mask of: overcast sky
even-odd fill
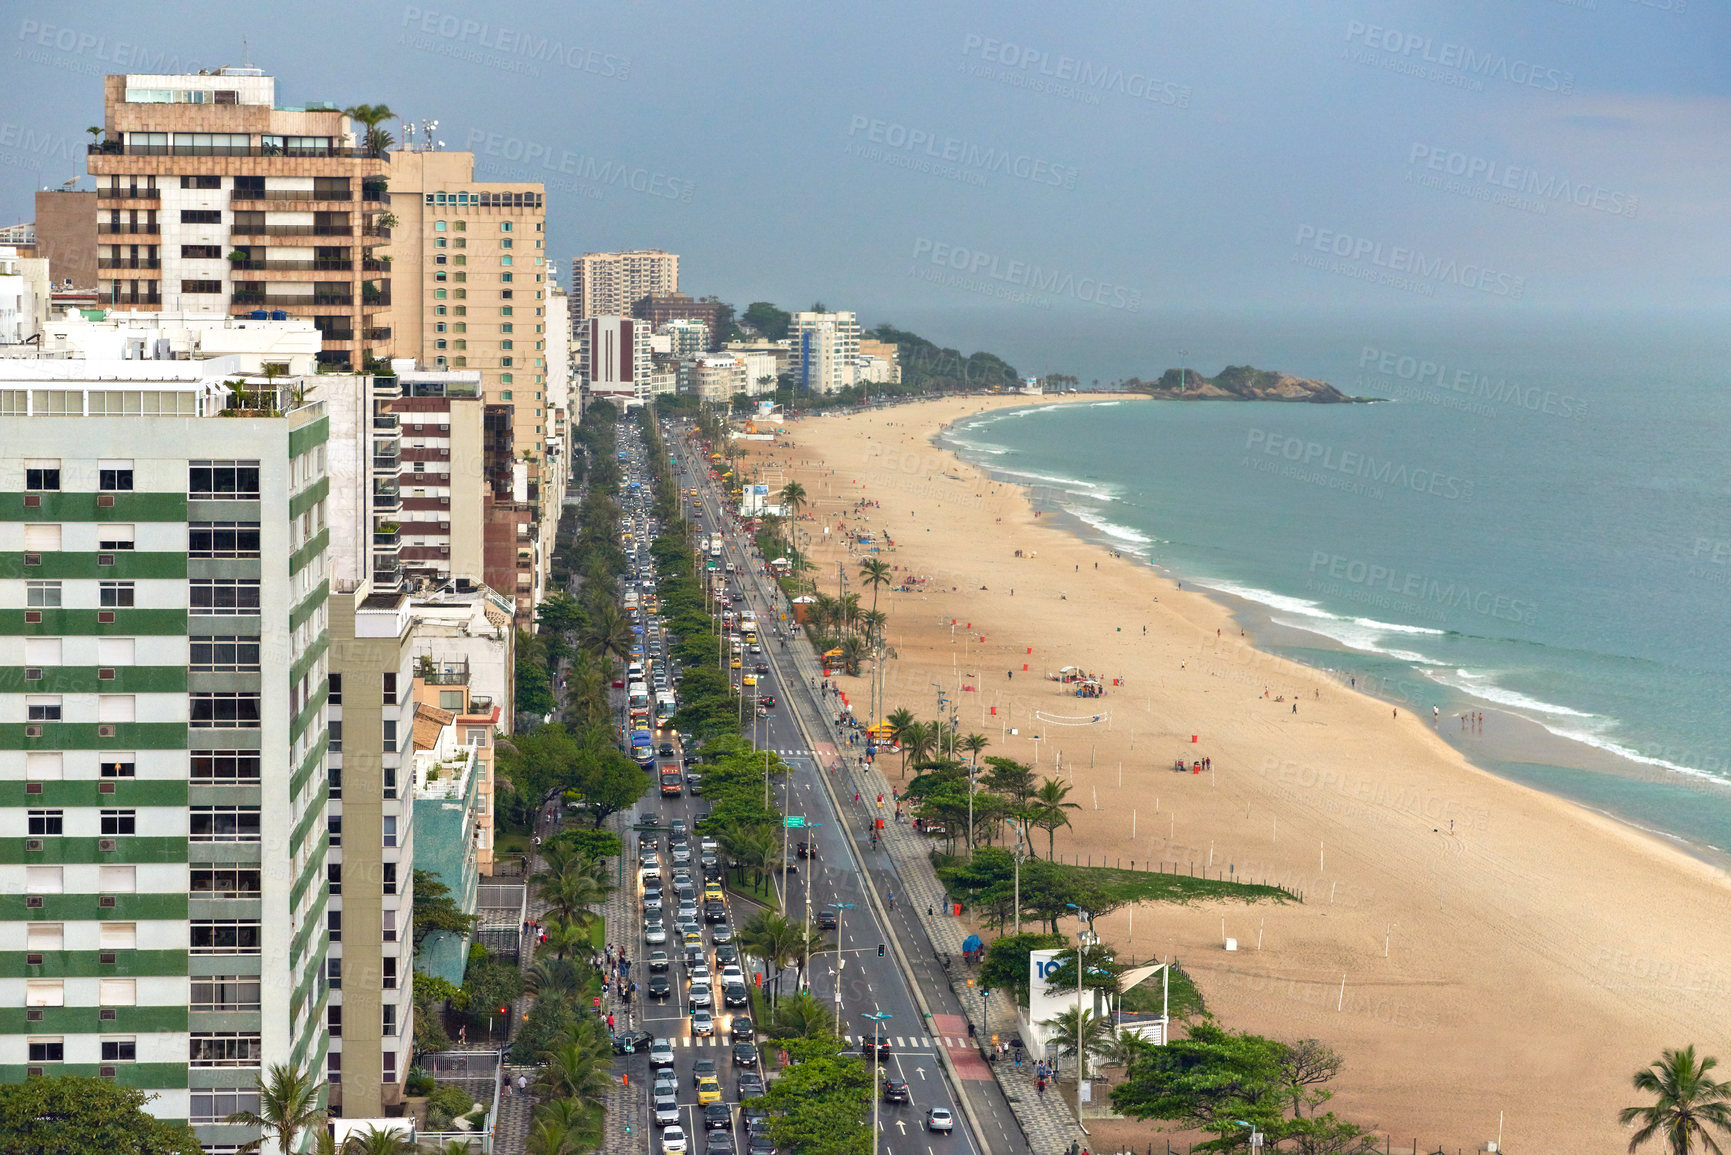
[[[436,118],[445,147],[476,151],[485,177],[547,181],[552,254],[656,246],[679,252],[685,291],[804,307],[815,299],[901,324],[947,309],[1133,318],[1164,307],[1425,307],[1508,310],[1724,305],[1731,296],[1726,228],[1731,27],[1724,0],[1438,0],[1428,3],[1185,2],[964,4],[528,3],[65,4],[26,0],[6,5],[9,50],[0,86],[0,219],[29,219],[31,190],[81,173],[85,126],[100,123],[103,73],[213,67],[250,61],[278,77],[278,102],[385,103],[405,118]]]

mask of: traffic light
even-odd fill
[[[879,943],[877,949],[877,953],[878,957],[884,957],[886,952],[885,944]]]

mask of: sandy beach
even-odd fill
[[[935,402],[787,425],[782,446],[744,443],[773,487],[797,477],[808,491],[810,551],[822,589],[835,594],[839,566],[856,592],[859,555],[846,552],[839,526],[889,533],[896,547],[875,555],[926,581],[921,592],[880,594],[898,658],[887,666],[885,712],[904,706],[929,720],[940,683],[958,702],[962,729],[987,735],[990,753],[1011,756],[1073,783],[1072,828],[1058,831],[1057,852],[1066,859],[1207,864],[1305,892],[1304,904],[1199,904],[1117,911],[1098,927],[1124,955],[1178,956],[1224,1026],[1287,1039],[1322,1038],[1347,1059],[1328,1110],[1392,1134],[1394,1147],[1477,1151],[1503,1127],[1504,1149],[1524,1155],[1622,1151],[1628,1138],[1614,1111],[1637,1102],[1629,1076],[1671,1046],[1720,1053],[1731,1005],[1731,877],[1650,835],[1476,769],[1437,735],[1432,720],[1357,693],[1321,672],[1255,651],[1224,608],[1159,576],[1145,561],[1086,542],[1049,517],[1037,517],[1024,489],[995,481],[932,445],[942,426],[982,410],[1053,402],[1021,397]],[[1044,676],[1069,664],[1095,671],[1109,683],[1105,699],[1081,702]],[[1099,1123],[1095,1151],[1156,1136],[1156,1124]],[[861,718],[869,713],[869,677],[839,680]],[[1174,773],[1174,759],[1211,758],[1213,774]],[[1102,714],[1110,723],[1069,726],[1039,719]],[[882,506],[847,517],[862,497]],[[1223,950],[1221,921],[1240,949]]]

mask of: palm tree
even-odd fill
[[[900,708],[887,716],[884,720],[889,730],[889,737],[897,744],[903,746],[902,769],[901,776],[905,778],[907,758],[907,753],[904,740],[908,732],[916,723],[915,715],[906,708]]]
[[[577,1155],[585,1149],[584,1137],[578,1130],[555,1119],[538,1117],[526,1141],[526,1152],[530,1155]]]
[[[1065,801],[1073,786],[1047,777],[1032,797],[1032,806],[1037,815],[1032,822],[1049,832],[1049,860],[1055,860],[1055,831],[1059,826],[1070,826],[1070,818],[1063,812],[1068,809],[1080,809],[1079,804]]]
[[[771,995],[773,1005],[779,1003],[779,974],[798,953],[803,941],[800,930],[784,916],[776,912],[764,911],[755,916],[743,929],[740,936],[743,949],[773,969]]]
[[[578,972],[576,961],[559,958],[538,960],[525,975],[525,986],[528,991],[540,997],[552,998],[579,993],[585,984],[585,976]]]
[[[574,926],[589,926],[597,916],[592,908],[600,906],[614,888],[610,884],[597,880],[587,868],[588,859],[580,859],[565,865],[559,873],[537,884],[537,894],[549,907],[549,915],[566,924]]]
[[[843,670],[848,676],[859,676],[862,664],[870,657],[869,645],[861,638],[855,635],[840,642],[840,663]]]
[[[802,484],[796,480],[791,480],[785,484],[778,494],[779,502],[795,518],[807,506],[807,493]]]
[[[817,1038],[830,1036],[834,1030],[833,1018],[828,1007],[807,991],[802,991],[781,1002],[771,1017],[770,1031],[775,1037]]]
[[[377,126],[384,121],[398,117],[387,105],[358,104],[344,110],[344,115],[367,126],[362,136],[363,146],[371,155],[380,156],[394,143],[392,136]]]
[[[590,618],[579,634],[579,647],[607,666],[610,658],[623,659],[629,654],[634,644],[634,636],[629,622],[616,604],[609,602]]]
[[[877,608],[879,588],[893,584],[892,569],[887,562],[874,558],[862,560],[859,571],[859,577],[863,584],[870,587],[873,595],[872,606],[868,616],[861,618],[874,647],[881,643],[884,627],[887,622],[887,615],[880,614]],[[872,715],[874,722],[877,716],[878,669],[882,662],[874,661]]]
[[[413,1140],[393,1128],[380,1128],[375,1125],[369,1127],[365,1133],[350,1135],[343,1148],[343,1155],[419,1155],[420,1150]]]
[[[297,1150],[302,1133],[314,1128],[323,1128],[327,1113],[320,1101],[324,1081],[315,1077],[311,1067],[298,1069],[286,1064],[273,1064],[264,1078],[255,1077],[255,1085],[260,1101],[259,1112],[241,1111],[229,1115],[225,1122],[260,1128],[269,1135],[274,1135],[279,1155],[292,1155]],[[262,1150],[265,1136],[261,1136],[242,1147],[242,1151],[255,1152]]]
[[[1061,1055],[1078,1055],[1078,1037],[1083,1051],[1091,1055],[1100,1053],[1113,1032],[1108,1022],[1098,1017],[1087,1007],[1071,1007],[1044,1021],[1044,1025],[1055,1027],[1056,1031],[1052,1039]]]
[[[582,1106],[596,1106],[602,1102],[610,1085],[611,1052],[578,1042],[570,1042],[556,1048],[551,1052],[534,1085],[537,1094],[553,1100],[574,1100]]]
[[[1693,1044],[1680,1050],[1664,1049],[1661,1059],[1634,1074],[1632,1079],[1635,1090],[1656,1096],[1652,1106],[1622,1108],[1618,1120],[1625,1125],[1641,1124],[1628,1143],[1630,1155],[1652,1138],[1659,1137],[1670,1155],[1689,1155],[1698,1149],[1718,1155],[1721,1149],[1707,1128],[1731,1133],[1731,1083],[1710,1080],[1709,1073],[1717,1064],[1717,1059],[1708,1055],[1697,1060]]]
[[[910,757],[916,765],[925,760],[933,753],[939,740],[939,731],[936,723],[926,723],[916,722],[907,728],[901,740],[903,750],[902,777],[905,778],[907,765]]]
[[[832,949],[832,945],[825,932],[811,922],[796,922],[791,924],[795,931],[795,951],[790,963],[796,970],[796,991],[802,991],[804,987],[804,966],[809,955],[821,953]]]
[[[565,961],[567,954],[579,955],[586,949],[593,949],[590,935],[583,923],[584,918],[591,922],[597,917],[593,912],[586,912],[578,919],[570,919],[550,913],[544,917],[545,943],[541,944],[540,949],[552,952],[557,961]]]

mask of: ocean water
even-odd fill
[[[1179,333],[1108,331],[1075,342],[1084,380],[1155,375],[1189,347],[1188,365],[1212,373],[1229,360],[1326,380],[1349,395],[1391,398],[1371,405],[1110,402],[1067,407],[1030,405],[958,423],[944,441],[1074,520],[1077,529],[1228,601],[1258,644],[1356,679],[1358,686],[1426,716],[1441,711],[1440,732],[1485,767],[1677,838],[1708,855],[1731,848],[1731,431],[1731,346],[1722,327],[1697,317],[1565,318],[1522,322],[1414,314],[1384,318],[1187,319]],[[1484,732],[1462,730],[1459,714],[1484,711]]]

